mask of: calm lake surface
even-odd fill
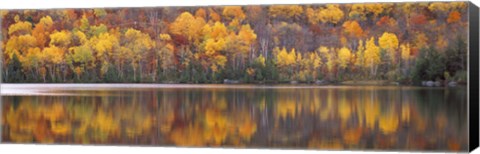
[[[430,88],[395,86],[320,86],[302,85],[289,86],[219,85],[127,85],[120,86],[110,85],[75,85],[78,87],[67,85],[2,85],[2,142],[29,143],[84,144],[176,146],[196,147],[201,146],[212,146],[258,148],[304,149],[399,150],[460,151],[467,150],[467,96],[466,87],[446,88]]]

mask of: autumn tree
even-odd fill
[[[379,45],[381,49],[386,50],[390,59],[391,63],[395,65],[398,61],[399,57],[397,49],[398,49],[399,42],[397,37],[395,34],[387,32],[386,32],[382,34],[382,35],[378,40]]]
[[[364,57],[365,61],[365,66],[370,67],[370,75],[372,76],[376,76],[378,67],[378,65],[380,62],[380,48],[375,44],[375,40],[374,37],[372,37],[367,41],[366,41]]]
[[[201,28],[205,25],[205,21],[203,18],[195,17],[191,14],[187,12],[183,12],[185,13],[180,14],[170,26],[169,28],[171,33],[175,35],[179,35],[185,37],[190,42],[194,42],[199,41],[201,34],[202,30]]]
[[[269,7],[268,12],[269,10],[269,15],[275,18],[279,18],[288,19],[286,20],[292,19],[299,18],[303,12],[304,11],[302,6],[298,5],[273,5]]]
[[[132,67],[134,72],[133,75],[133,81],[138,81],[136,75],[137,77],[137,73],[140,73],[140,81],[142,81],[143,71],[142,69],[144,65],[145,56],[155,45],[154,41],[151,39],[149,35],[141,32],[141,31],[135,29],[129,28],[124,34],[123,39],[124,45],[130,54],[129,56]],[[139,72],[136,71],[139,70]]]

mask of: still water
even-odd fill
[[[304,149],[396,150],[461,151],[467,150],[467,95],[465,87],[449,88],[428,88],[397,86],[265,86],[239,85],[221,85],[189,86],[181,86],[118,88],[57,88],[45,89],[39,93],[28,95],[2,95],[2,142],[23,143],[88,144],[159,146],[186,146],[190,147],[209,146],[261,148]]]

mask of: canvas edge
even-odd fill
[[[468,57],[469,57],[468,65],[469,69],[468,72],[469,74],[467,83],[469,84],[468,89],[468,112],[469,128],[468,126],[469,140],[468,146],[470,152],[476,149],[479,145],[479,94],[479,34],[479,9],[474,3],[470,1],[469,4],[469,12],[468,16],[469,20],[468,25],[469,23],[469,31],[468,35],[469,41],[469,53]]]
[[[3,97],[1,93],[2,89],[3,73],[3,51],[3,47],[0,47],[0,144],[3,143],[2,136],[3,138],[3,115],[2,110],[3,112],[3,106],[2,99]],[[1,31],[2,31],[2,23],[3,15],[0,15],[0,42],[3,42],[3,35]],[[0,9],[1,12],[3,10],[1,9]]]

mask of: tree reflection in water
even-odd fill
[[[213,146],[267,148],[353,149],[416,150],[450,151],[467,150],[467,144],[466,101],[465,88],[447,89],[431,89],[407,87],[336,87],[334,88],[248,88],[244,89],[226,88],[187,88],[120,90],[74,91],[64,91],[84,95],[48,96],[3,96],[2,135],[4,142],[23,143],[97,144],[161,145],[166,146]]]

